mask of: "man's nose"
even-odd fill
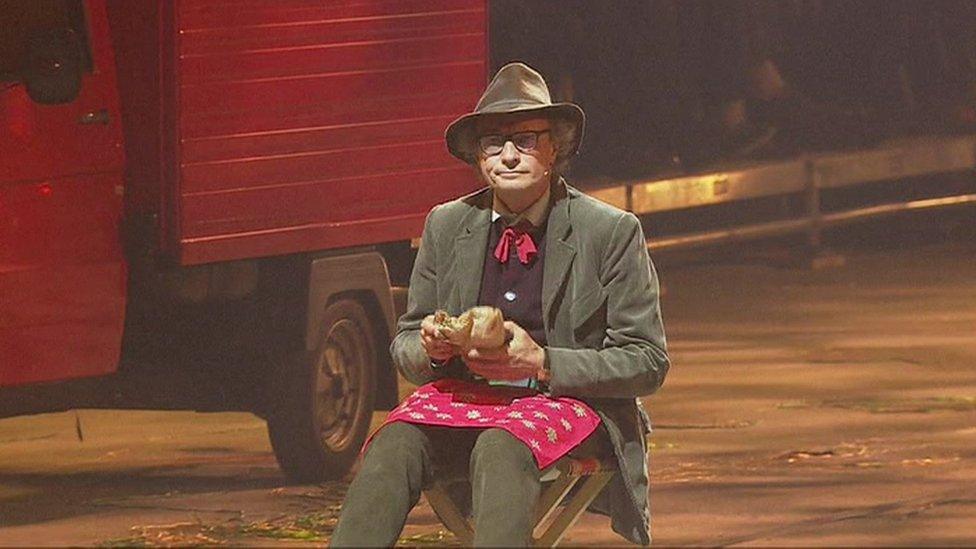
[[[520,159],[519,152],[512,141],[508,139],[505,143],[500,154],[500,159],[506,166],[511,167],[517,165]]]

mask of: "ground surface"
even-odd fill
[[[667,289],[663,304],[674,366],[662,391],[645,400],[656,427],[651,439],[651,494],[656,545],[975,545],[976,536],[976,244],[965,243],[847,250],[845,266],[816,271],[772,266],[768,262],[748,261],[660,267]],[[285,487],[274,462],[262,422],[247,414],[205,414],[79,410],[83,442],[77,438],[75,412],[0,420],[0,545],[224,543],[248,545],[308,545],[326,542],[346,484]],[[403,540],[414,544],[451,543],[424,502],[410,516]],[[566,544],[620,544],[601,517],[586,516],[569,534]]]

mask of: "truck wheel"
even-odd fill
[[[358,302],[344,298],[328,306],[323,316],[318,347],[314,352],[303,353],[285,366],[283,374],[276,376],[275,400],[268,418],[269,438],[279,464],[288,480],[297,483],[312,483],[340,478],[346,474],[356,459],[369,430],[374,404],[376,380],[376,355],[374,334],[366,312]]]

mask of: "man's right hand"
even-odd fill
[[[428,315],[422,320],[420,333],[422,346],[429,357],[434,360],[444,361],[459,353],[459,349],[453,345],[442,336],[437,329],[434,320],[434,315]]]

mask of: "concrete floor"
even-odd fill
[[[658,267],[667,290],[663,307],[674,366],[662,390],[645,400],[656,426],[651,441],[651,494],[655,545],[975,545],[976,531],[976,243],[967,241],[935,245],[846,250],[844,266],[817,271],[771,266],[755,260]],[[321,545],[328,539],[345,486],[342,482],[300,487],[285,487],[274,461],[262,422],[248,414],[209,414],[80,410],[83,442],[76,437],[74,412],[0,420],[0,545],[190,544]],[[403,541],[413,544],[452,544],[423,501],[409,517]],[[622,544],[600,516],[586,515],[564,540],[569,546]]]

